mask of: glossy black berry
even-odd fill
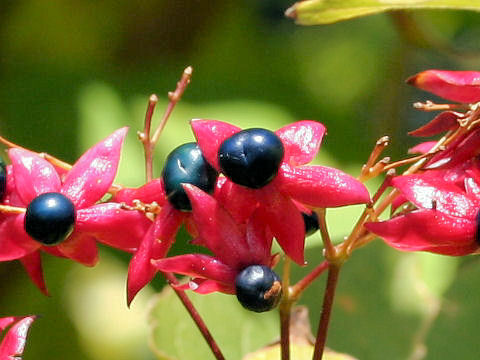
[[[309,214],[302,212],[303,220],[304,218],[305,228],[305,232],[306,236],[308,236],[314,234],[319,228],[319,223],[318,216],[316,212],[312,211],[312,212],[313,213]]]
[[[187,195],[184,190],[181,184],[186,183],[194,185],[199,188],[208,193],[213,192],[218,174],[215,170],[204,158],[201,151],[196,143],[186,143],[173,150],[168,156],[162,174],[167,197],[170,203],[177,209],[187,211],[191,210],[191,205]]]
[[[4,198],[6,193],[6,185],[7,179],[6,166],[2,158],[0,158],[0,202],[3,201]]]
[[[237,298],[244,308],[256,312],[264,312],[273,309],[278,303],[281,297],[282,291],[281,281],[278,275],[268,267],[263,265],[251,265],[240,272],[235,279],[236,293]]]
[[[75,210],[74,205],[70,199],[59,193],[52,192],[42,194],[33,199],[27,207],[24,224],[25,230],[32,238],[47,246],[59,244],[69,236],[73,230],[75,221]]]
[[[260,188],[266,185],[276,177],[284,155],[284,147],[279,137],[274,133],[268,130],[259,128],[253,128],[241,131],[224,140],[219,149],[218,156],[219,163],[223,173],[233,182],[250,188]]]

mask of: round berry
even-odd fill
[[[197,144],[192,142],[181,145],[172,151],[168,156],[162,173],[166,194],[169,201],[176,209],[180,210],[189,211],[192,209],[188,197],[181,184],[186,183],[194,185],[204,191],[211,194],[213,192],[218,174],[212,166],[205,160],[200,149]]]
[[[0,158],[0,201],[3,201],[4,198],[6,193],[6,187],[7,177],[6,166],[2,158]]]
[[[47,246],[56,245],[66,239],[73,231],[75,220],[75,210],[73,202],[65,196],[59,193],[53,192],[42,194],[33,199],[28,206],[26,211],[24,223],[25,231],[34,239]]]
[[[309,214],[302,212],[303,220],[304,218],[305,228],[305,232],[306,236],[308,236],[314,234],[319,228],[319,221],[317,213],[313,210],[311,214]]]
[[[253,128],[240,131],[223,141],[219,148],[218,157],[219,162],[222,172],[232,181],[237,184],[256,189],[263,187],[273,180],[277,174],[284,155],[284,147],[279,137],[274,133],[268,130],[259,128]]]
[[[282,287],[280,278],[275,272],[268,267],[263,265],[251,265],[244,269],[237,275],[235,280],[236,294],[237,298],[244,308],[256,312],[262,312],[272,310],[278,303],[282,294]]]

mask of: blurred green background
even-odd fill
[[[142,152],[134,133],[142,128],[148,95],[156,92],[161,99],[155,116],[157,122],[166,104],[166,92],[174,89],[183,69],[190,64],[194,69],[192,81],[159,142],[156,172],[158,176],[164,156],[177,145],[193,139],[187,122],[192,118],[209,118],[229,121],[242,126],[261,126],[274,129],[294,120],[313,119],[324,123],[329,128],[317,162],[339,167],[356,176],[376,140],[387,133],[393,140],[386,154],[399,159],[415,141],[405,134],[426,121],[433,115],[413,111],[411,102],[434,98],[403,84],[406,77],[428,68],[480,69],[480,14],[448,11],[383,14],[325,26],[299,27],[282,15],[291,2],[283,0],[207,1],[97,1],[63,0],[51,1],[20,0],[0,2],[0,134],[30,149],[47,152],[72,163],[87,148],[121,126],[131,126],[117,182],[138,187],[144,179]],[[328,344],[336,350],[349,353],[361,359],[407,359],[412,352],[412,345],[430,319],[435,319],[432,329],[422,338],[428,347],[427,359],[478,359],[477,337],[480,312],[478,276],[480,265],[474,256],[461,260],[396,253],[378,241],[355,254],[342,275]],[[92,269],[45,255],[45,272],[51,298],[44,297],[31,283],[18,262],[0,264],[0,315],[42,314],[32,328],[24,359],[155,359],[148,347],[147,311],[152,294],[163,285],[158,279],[136,299],[130,311],[125,307],[125,279],[128,255],[102,248],[100,265]],[[323,281],[319,281],[300,301],[311,307],[313,328],[317,325]],[[338,240],[352,227],[345,223],[357,209],[330,214],[332,231]],[[314,265],[321,255],[317,237],[309,243],[308,261]],[[167,330],[172,327],[167,318],[161,322]],[[185,239],[173,250],[181,252]],[[297,269],[298,277],[307,270]]]

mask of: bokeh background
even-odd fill
[[[433,116],[412,110],[412,102],[434,98],[404,84],[406,77],[428,68],[480,69],[480,17],[478,13],[446,11],[382,14],[325,26],[301,27],[282,15],[291,2],[285,0],[203,1],[99,1],[61,0],[49,1],[19,0],[0,2],[0,134],[30,149],[47,152],[71,163],[89,147],[121,126],[131,126],[117,182],[138,187],[144,179],[142,151],[134,133],[142,128],[148,96],[154,92],[160,96],[155,122],[165,109],[167,91],[173,90],[184,68],[190,64],[194,69],[192,81],[159,142],[155,174],[160,175],[162,160],[170,150],[184,142],[193,140],[188,123],[191,118],[209,118],[229,121],[242,126],[260,126],[274,129],[294,120],[315,118],[329,128],[317,162],[336,166],[356,176],[376,140],[387,133],[393,140],[386,154],[398,160],[415,141],[405,134]],[[456,259],[397,253],[378,241],[354,254],[342,273],[328,346],[363,359],[420,359],[411,356],[428,348],[427,359],[477,359],[480,262],[474,257]],[[58,258],[45,256],[45,273],[51,297],[44,297],[30,282],[18,261],[0,264],[0,315],[40,314],[41,318],[33,324],[24,359],[155,359],[148,342],[173,346],[167,333],[188,334],[194,327],[170,317],[167,303],[163,314],[152,302],[152,297],[164,284],[159,278],[137,298],[129,311],[125,304],[125,277],[129,256],[102,247],[100,264],[91,270]],[[263,331],[276,321],[275,313],[250,321],[249,328],[237,329],[240,337],[264,331],[265,344],[275,339],[276,330]],[[332,233],[338,240],[349,231],[357,209],[330,213]],[[323,281],[319,281],[300,301],[310,307],[313,328],[317,325]],[[155,306],[156,319],[165,332],[150,337],[146,311]],[[319,239],[309,239],[308,260],[312,265],[320,259]],[[222,315],[222,302],[204,306],[214,308],[217,317],[236,312],[231,305]],[[229,359],[241,358],[241,353],[254,350],[249,342],[239,350],[234,348]],[[180,359],[193,358],[182,344],[183,350],[171,349]],[[173,252],[183,251],[188,245],[183,234]],[[295,269],[297,278],[307,270]],[[191,349],[203,346],[190,341]],[[217,333],[228,332],[220,326]]]

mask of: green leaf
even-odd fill
[[[307,0],[296,3],[286,11],[287,16],[295,19],[298,24],[305,25],[311,25],[326,24],[363,16],[394,10],[429,9],[441,9],[464,10],[480,11],[480,0],[380,0]]]
[[[84,351],[89,354],[88,359],[111,359],[120,360],[139,359],[148,360],[154,358],[147,345],[148,327],[145,321],[145,310],[148,306],[148,301],[153,295],[152,289],[148,286],[139,294],[129,309],[126,304],[125,288],[126,266],[106,251],[101,251],[101,260],[95,269],[84,267],[75,267],[70,270],[66,279],[63,300],[61,306],[65,308],[72,324],[76,330],[80,343],[84,347]],[[62,351],[65,355],[68,350]]]
[[[80,152],[82,153],[99,141],[120,127],[131,125],[130,115],[122,100],[112,87],[103,83],[91,83],[83,88],[79,95],[78,103],[80,116],[79,131],[79,142],[81,147]],[[143,182],[145,173],[144,166],[143,150],[141,144],[137,139],[136,132],[138,130],[135,126],[131,126],[122,150],[122,156],[118,174],[114,182],[129,186],[137,186]],[[139,121],[144,121],[141,116]]]
[[[480,288],[478,285],[478,280],[480,276],[480,265],[478,256],[470,256],[462,258],[462,265],[460,266],[456,280],[445,294],[445,299],[440,314],[428,336],[426,343],[428,350],[428,359],[474,359],[478,358],[478,315],[480,312]]]
[[[280,344],[274,344],[276,345],[269,346],[246,356],[243,360],[277,360],[281,358],[280,348]],[[306,343],[292,343],[291,346],[290,355],[291,359],[300,360],[311,360],[312,358],[314,346]],[[349,355],[335,352],[331,350],[326,349],[323,355],[322,360],[356,360]]]
[[[442,296],[449,287],[455,278],[457,270],[458,258],[450,257],[427,253],[407,253],[397,257],[397,261],[391,261],[394,265],[394,270],[392,278],[390,292],[392,304],[396,310],[406,313],[410,313],[427,316],[439,306],[442,300]]]
[[[188,291],[189,296],[210,330],[225,357],[230,360],[240,360],[242,355],[253,351],[275,340],[279,335],[278,315],[276,311],[258,314],[243,309],[234,296],[215,293],[207,295],[200,295]],[[187,312],[174,293],[170,288],[165,288],[161,293],[155,296],[150,312],[149,321],[151,331],[150,336],[150,342],[153,350],[159,359],[166,360],[179,359],[215,359]]]

